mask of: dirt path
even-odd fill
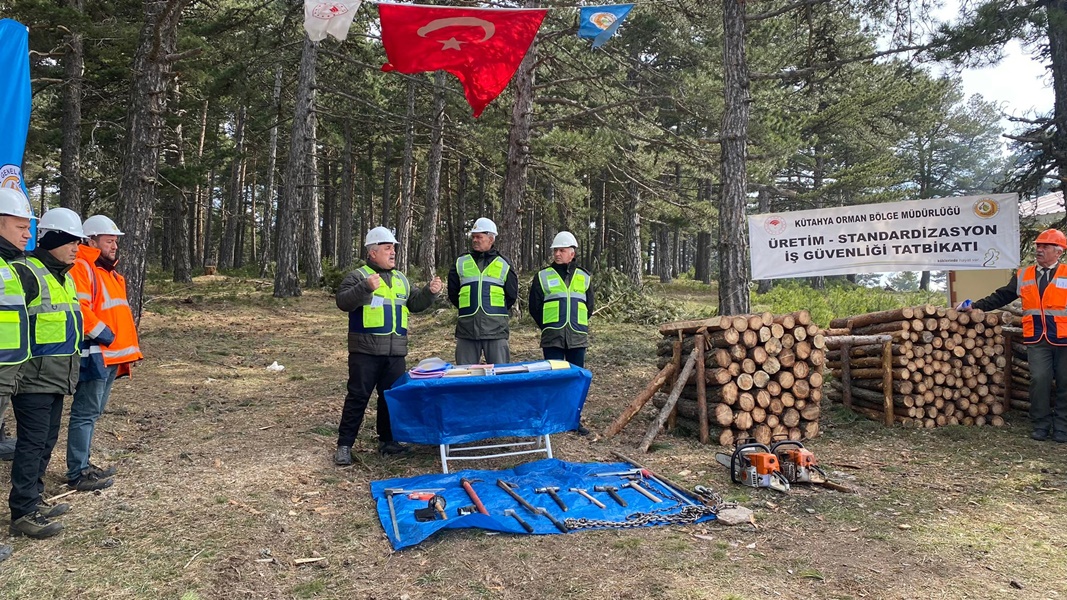
[[[68,496],[73,507],[62,535],[47,541],[15,541],[16,555],[0,566],[0,598],[596,598],[746,599],[769,598],[1067,598],[1067,447],[1027,440],[1021,414],[1008,429],[891,430],[829,410],[827,433],[810,445],[835,476],[858,489],[855,495],[801,489],[787,496],[732,487],[725,471],[711,460],[716,447],[702,447],[689,438],[662,435],[646,459],[650,466],[686,483],[707,485],[756,510],[757,527],[697,526],[530,537],[486,534],[478,531],[445,532],[410,550],[393,554],[375,517],[368,487],[370,481],[437,471],[435,449],[424,448],[400,460],[376,456],[373,432],[364,428],[357,443],[357,465],[340,470],[331,463],[345,379],[345,318],[321,292],[287,302],[231,291],[220,297],[208,286],[152,304],[141,325],[147,359],[131,381],[118,382],[107,413],[98,426],[96,458],[121,467],[115,487],[101,493]],[[654,373],[654,327],[596,324],[596,342],[587,359],[595,378],[585,413],[590,428],[601,431]],[[565,434],[553,437],[558,457],[574,461],[609,460],[612,448],[631,452],[653,416],[643,412],[618,438],[608,441]],[[451,358],[453,312],[444,310],[414,319],[411,362],[433,355]],[[517,360],[540,358],[533,326],[526,320],[513,331],[512,348]],[[62,491],[63,437],[49,472],[49,492]],[[9,487],[9,466],[0,464],[0,489]],[[265,369],[275,360],[286,368],[278,374]],[[297,566],[297,558],[327,559]]]

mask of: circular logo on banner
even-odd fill
[[[780,235],[785,232],[787,225],[786,219],[778,215],[774,215],[767,218],[764,223],[764,227],[768,234],[775,236]]]
[[[616,20],[616,16],[609,12],[599,12],[591,14],[590,18],[590,22],[598,28],[602,30],[605,30],[611,26]]]
[[[331,19],[337,16],[343,15],[349,11],[349,8],[340,2],[326,2],[318,4],[312,8],[312,15],[317,18],[322,19]]]
[[[21,190],[22,175],[20,166],[11,164],[7,164],[0,167],[0,187],[16,189]]]
[[[999,203],[991,198],[985,198],[976,201],[973,207],[974,214],[980,218],[987,219],[994,217],[999,213]]]

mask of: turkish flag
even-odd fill
[[[505,89],[529,48],[546,14],[548,9],[489,9],[390,4],[382,3],[379,7],[382,40],[389,62],[382,66],[383,71],[396,71],[407,74],[429,71],[444,70],[456,76],[463,85],[466,97],[475,117],[479,116],[487,105]]]

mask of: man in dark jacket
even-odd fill
[[[471,364],[483,362],[493,364],[507,363],[511,361],[509,342],[509,311],[517,299],[518,291],[517,277],[508,260],[499,253],[494,246],[497,231],[495,223],[487,218],[478,218],[471,231],[471,252],[459,256],[447,275],[448,300],[459,309],[456,331],[456,364]]]
[[[435,296],[442,288],[442,281],[436,276],[423,288],[412,290],[406,277],[395,269],[395,246],[397,242],[391,231],[384,227],[377,227],[368,232],[365,243],[368,257],[366,265],[348,274],[342,282],[336,295],[337,308],[349,313],[348,359],[349,375],[334,462],[339,465],[352,465],[351,452],[372,393],[376,387],[378,393],[376,426],[379,440],[379,452],[384,455],[400,454],[407,449],[393,440],[384,393],[406,370],[408,312],[422,312],[432,305]]]
[[[80,217],[70,209],[56,208],[45,213],[39,221],[38,230],[41,234],[37,247],[30,256],[14,264],[24,289],[29,322],[30,359],[20,367],[16,392],[12,400],[18,427],[18,437],[12,467],[9,507],[11,511],[11,534],[45,539],[62,531],[62,524],[49,520],[66,512],[67,505],[49,506],[43,502],[44,478],[59,432],[64,396],[73,394],[78,380],[80,357],[79,348],[83,327],[79,303],[73,280],[67,274],[74,263],[80,241],[83,237]]]
[[[574,263],[577,247],[577,240],[571,232],[563,231],[556,235],[552,243],[553,263],[540,271],[531,283],[529,295],[529,312],[541,330],[541,346],[545,359],[565,360],[579,367],[583,367],[588,344],[589,319],[594,309],[594,291],[591,275]],[[589,431],[580,425],[577,432],[586,436]]]

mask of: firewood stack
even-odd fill
[[[1011,321],[1006,313],[986,313],[976,309],[966,312],[927,305],[865,314],[831,321],[828,338],[827,365],[834,377],[829,393],[829,398],[841,400],[853,410],[876,420],[929,428],[956,424],[1002,426],[1005,409],[1005,384],[1013,387],[1007,367],[1011,354],[1006,352],[1003,325]],[[891,388],[892,419],[886,415],[889,400],[885,393],[887,385]],[[870,344],[870,336],[876,335],[887,341]],[[848,373],[843,369],[843,357],[847,357]]]
[[[717,441],[731,447],[737,439],[753,438],[765,444],[778,439],[808,439],[818,435],[825,355],[824,335],[805,310],[794,313],[778,315],[768,313],[718,317],[706,320],[668,323],[659,327],[664,339],[658,344],[659,366],[662,370],[675,363],[674,373],[683,372],[679,365],[681,357],[689,356],[698,341],[703,340],[703,359],[681,389],[674,418],[692,430],[701,430],[700,394],[705,392],[707,423],[701,432],[708,432],[707,427],[722,428]],[[668,396],[661,394],[653,398],[653,403],[661,409],[668,401]],[[703,371],[704,386],[698,386],[699,372]],[[670,381],[662,387],[665,391],[673,389]]]

